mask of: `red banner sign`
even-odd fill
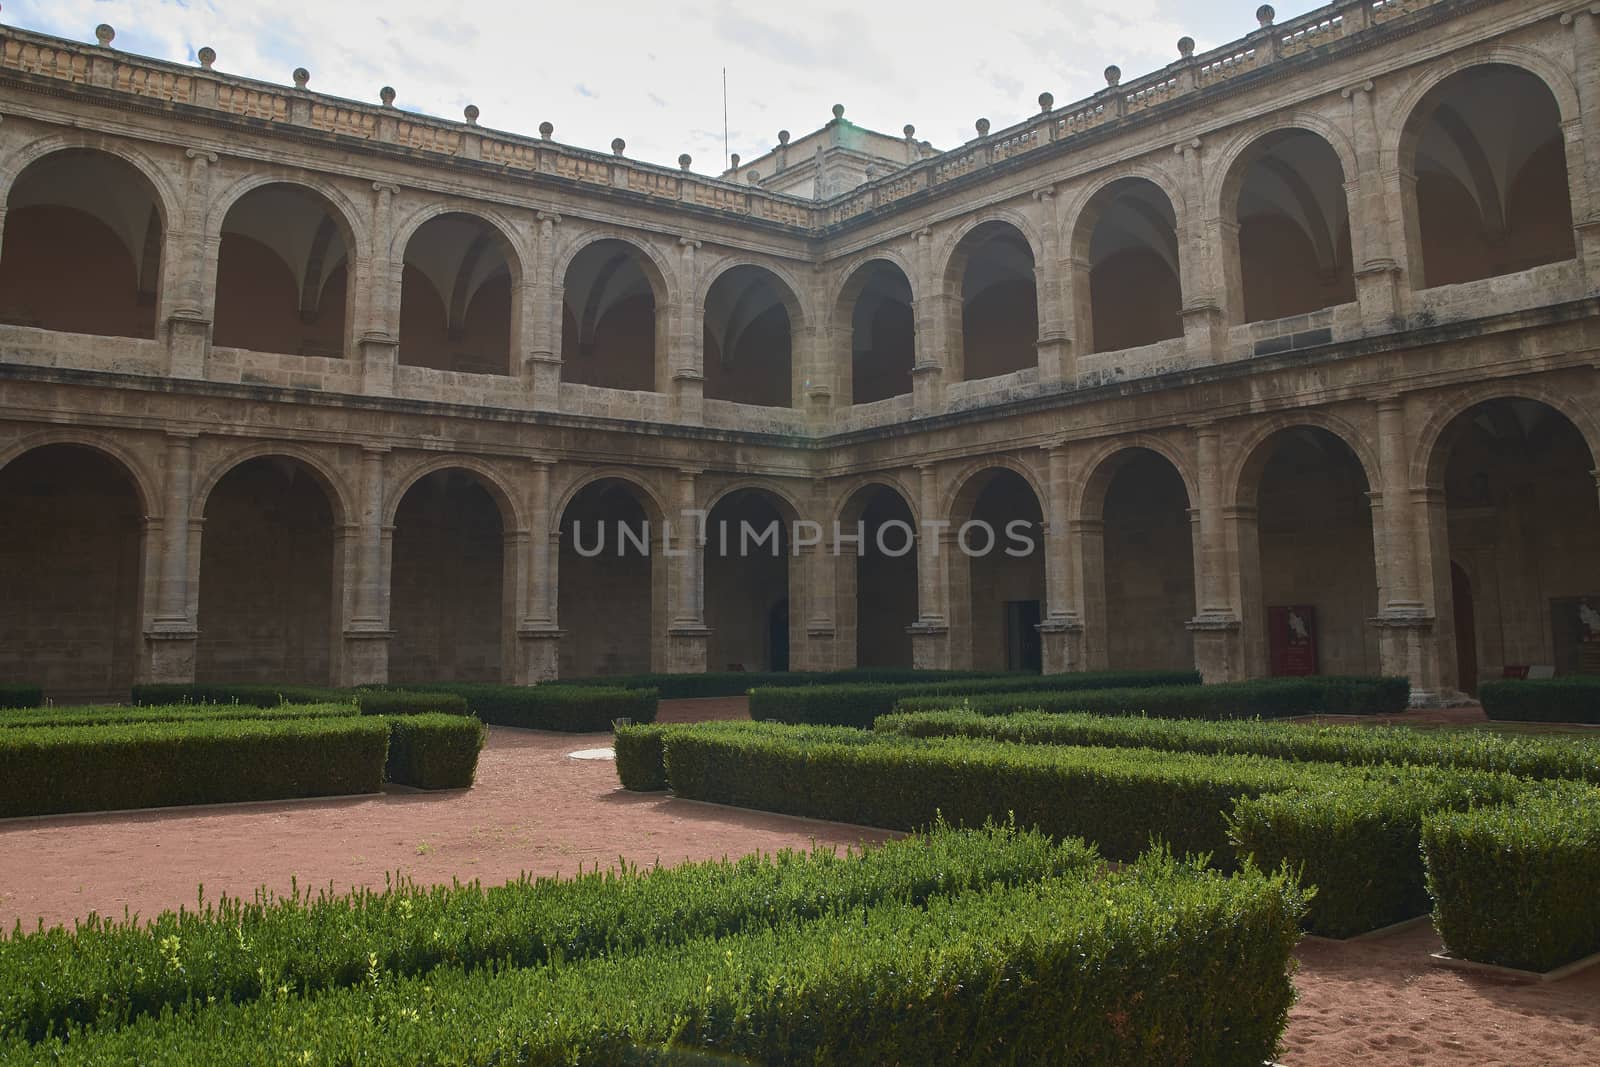
[[[1305,676],[1318,674],[1318,660],[1316,636],[1316,611],[1314,606],[1306,605],[1268,607],[1268,624],[1271,673],[1275,676]]]

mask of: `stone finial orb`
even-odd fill
[[[116,35],[114,29],[110,24],[102,23],[95,27],[95,36],[98,43],[101,47],[109,48]]]
[[[840,104],[835,104],[832,108],[832,115],[835,120],[840,120],[843,118],[845,110],[844,105]]]
[[[382,105],[386,107],[393,107],[396,96],[396,90],[390,86],[383,86],[380,90],[379,94]]]
[[[619,157],[628,146],[628,142],[619,137],[613,137],[611,140],[611,154]]]
[[[480,110],[476,105],[467,104],[462,112],[468,125],[476,125],[480,114]]]
[[[687,153],[682,153],[678,158],[678,163],[681,170],[689,171],[692,161],[692,157]]]
[[[875,179],[877,175],[877,170],[875,166],[869,163],[864,168],[864,179],[870,182]]]
[[[212,70],[216,59],[216,54],[215,50],[208,46],[202,46],[197,53],[197,59],[202,70]]]
[[[1196,43],[1192,37],[1188,36],[1184,36],[1176,43],[1181,57],[1186,59],[1191,58],[1195,50]]]
[[[786,145],[790,142],[791,136],[790,131],[782,128],[777,134],[779,145]]]
[[[1053,109],[1054,101],[1053,93],[1047,91],[1039,94],[1038,101],[1040,107],[1041,113],[1048,113]]]
[[[540,122],[538,129],[542,138],[548,140],[552,138],[554,129],[553,124],[548,121]]]
[[[988,136],[991,125],[987,118],[979,118],[975,123],[975,128],[979,137],[984,137]]]
[[[298,89],[305,90],[310,79],[310,73],[305,67],[295,68],[292,75],[294,86]]]
[[[753,169],[747,172],[747,181],[753,185],[759,184],[760,178],[760,174],[758,170]]]
[[[730,159],[731,167],[735,169],[740,165],[740,155],[737,153],[732,153]]]
[[[1271,5],[1267,4],[1263,4],[1257,9],[1256,14],[1260,27],[1265,28],[1272,26],[1275,19],[1275,11]]]
[[[1121,73],[1120,67],[1113,64],[1105,68],[1104,75],[1108,87],[1115,87],[1120,83]]]
[[[915,129],[914,125],[908,123],[903,128],[903,133],[906,139],[912,139],[915,135]]]

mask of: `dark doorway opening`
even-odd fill
[[[786,599],[778,603],[770,610],[768,623],[770,656],[769,661],[771,670],[780,672],[789,670],[789,604]]]
[[[1005,602],[1006,621],[1007,669],[1013,671],[1039,673],[1042,669],[1042,643],[1038,629],[1041,619],[1040,600],[1022,600]]]

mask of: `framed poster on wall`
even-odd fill
[[[1315,607],[1310,605],[1272,606],[1268,608],[1270,671],[1273,676],[1305,676],[1318,674],[1318,657]]]

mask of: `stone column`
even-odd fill
[[[1108,634],[1104,558],[1104,521],[1100,518],[1076,517],[1068,523],[1080,589],[1079,593],[1083,622],[1083,668],[1090,670],[1103,670],[1108,668]]]
[[[1073,578],[1074,568],[1072,556],[1074,549],[1070,519],[1071,472],[1067,444],[1057,443],[1047,448],[1047,512],[1044,526],[1046,586],[1046,613],[1038,628],[1042,639],[1043,673],[1050,674],[1084,669],[1084,629]]]
[[[560,286],[554,277],[556,237],[555,230],[561,219],[557,213],[537,212],[538,233],[533,268],[534,278],[523,326],[527,354],[521,372],[534,407],[547,410],[557,410],[560,403],[561,357],[559,346],[559,325],[561,321]]]
[[[359,511],[351,537],[353,556],[348,572],[352,584],[342,592],[347,621],[343,629],[344,647],[340,685],[384,684],[388,679],[389,643],[395,633],[389,628],[389,592],[385,578],[384,550],[385,534],[385,495],[384,458],[390,449],[380,446],[363,447]]]
[[[943,278],[937,275],[932,259],[932,231],[925,227],[916,232],[915,266],[920,276],[913,308],[915,327],[915,352],[913,370],[913,409],[918,417],[942,411],[950,348],[947,304],[949,297],[943,290]]]
[[[697,469],[686,468],[679,471],[674,490],[674,503],[665,520],[660,550],[668,566],[672,605],[671,620],[668,629],[668,671],[672,673],[700,673],[706,670],[709,630],[704,621],[704,555],[707,550],[702,518],[697,505]]]
[[[804,654],[798,660],[793,656],[794,647],[791,641],[791,669],[825,670],[838,668],[842,650],[838,648],[838,628],[835,616],[836,580],[839,557],[833,554],[832,528],[828,525],[816,520],[814,532],[808,521],[802,520],[792,533],[793,555],[799,567],[791,566],[789,579],[792,620],[796,611],[803,611]],[[830,512],[826,483],[820,479],[812,482],[809,511],[814,515],[825,515]],[[815,534],[817,543],[801,545],[802,534]]]
[[[1584,269],[1587,292],[1600,291],[1600,4],[1591,4],[1561,17],[1561,23],[1572,25],[1575,81],[1578,91],[1581,120],[1577,128],[1568,132],[1568,170],[1578,254]],[[1576,165],[1580,160],[1583,168],[1581,180]],[[1571,144],[1576,138],[1581,145]]]
[[[1196,667],[1206,682],[1233,681],[1249,675],[1248,656],[1241,640],[1250,588],[1259,588],[1259,580],[1243,578],[1242,567],[1258,568],[1253,509],[1233,509],[1230,515],[1223,509],[1223,467],[1219,426],[1207,423],[1196,428],[1196,466],[1198,503],[1192,525],[1199,541],[1194,554],[1195,561],[1197,614],[1187,625],[1193,636]]]
[[[1233,298],[1218,258],[1219,249],[1234,248],[1233,261],[1237,262],[1237,227],[1210,215],[1215,206],[1204,203],[1205,180],[1201,156],[1202,142],[1196,137],[1175,146],[1174,151],[1182,158],[1183,224],[1179,239],[1180,278],[1182,290],[1182,317],[1186,347],[1191,358],[1204,363],[1219,362],[1227,357],[1228,301]]]
[[[177,291],[168,302],[171,312],[166,323],[169,377],[205,378],[205,366],[210,344],[214,295],[206,292],[206,230],[209,195],[209,169],[219,159],[215,153],[190,148],[185,154],[189,161],[183,219],[167,233],[163,254],[163,273]]]
[[[1059,200],[1053,186],[1034,191],[1042,242],[1041,260],[1034,268],[1039,311],[1037,353],[1039,377],[1042,382],[1073,381],[1077,376],[1070,330],[1066,324],[1073,317],[1067,304],[1071,265],[1064,263],[1059,250]]]
[[[529,528],[521,539],[519,547],[526,561],[519,574],[526,582],[522,603],[522,616],[517,625],[517,653],[515,663],[515,684],[526,685],[558,678],[560,642],[565,633],[558,626],[558,578],[554,567],[559,540],[551,535],[560,517],[553,515],[550,486],[553,461],[535,457],[532,467],[528,500]]]
[[[1344,175],[1352,242],[1357,296],[1365,329],[1369,332],[1389,331],[1401,309],[1400,267],[1391,248],[1391,221],[1381,170],[1381,145],[1375,113],[1374,82],[1368,81],[1342,90],[1343,97],[1350,101],[1357,173]]]
[[[190,565],[193,449],[194,434],[171,433],[166,437],[165,479],[155,614],[146,633],[146,661],[142,673],[146,681],[154,683],[181,683],[194,681],[198,630],[191,610],[190,579],[193,572]]]
[[[373,254],[371,291],[366,299],[367,313],[358,338],[363,392],[368,395],[393,396],[395,391],[398,359],[400,304],[403,264],[396,265],[391,256],[393,239],[393,197],[398,191],[397,186],[384,182],[373,182]]]
[[[917,532],[918,618],[908,629],[912,637],[914,667],[921,669],[946,669],[951,663],[947,560],[942,551],[942,533],[949,525],[940,514],[937,468],[930,463],[919,466],[919,507],[922,526]]]
[[[1441,696],[1434,596],[1423,597],[1424,584],[1435,585],[1434,537],[1426,516],[1418,514],[1418,501],[1410,487],[1409,446],[1404,399],[1397,396],[1381,397],[1377,403],[1379,459],[1382,487],[1375,510],[1374,544],[1377,552],[1383,599],[1372,624],[1378,628],[1381,670],[1387,675],[1403,675],[1411,679],[1413,704],[1435,704]],[[1448,596],[1448,547],[1445,543],[1443,568]]]
[[[704,372],[703,329],[703,308],[698,306],[697,295],[698,282],[696,254],[702,242],[683,236],[679,241],[680,258],[679,285],[675,301],[669,310],[671,321],[669,331],[671,350],[668,358],[675,419],[680,423],[695,425],[703,423]]]

